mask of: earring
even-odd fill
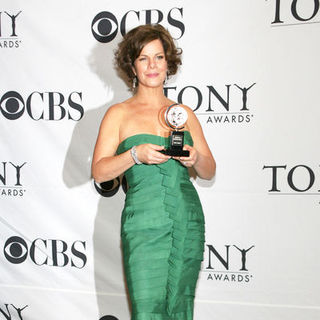
[[[166,78],[163,83],[165,86],[169,78],[168,70],[166,74]]]
[[[138,80],[136,75],[133,79],[132,87],[133,91],[137,86],[138,84]]]

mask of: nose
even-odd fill
[[[156,62],[155,59],[150,59],[149,67],[152,69],[153,68],[156,66]]]

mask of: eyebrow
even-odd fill
[[[164,51],[162,51],[157,53],[154,55],[164,54]],[[145,54],[141,54],[138,56],[148,56]]]

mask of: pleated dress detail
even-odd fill
[[[190,179],[187,168],[181,165],[179,161],[171,159],[164,163],[157,165],[135,165],[126,171],[125,175],[129,186],[121,219],[121,234],[125,273],[132,309],[132,315],[131,320],[192,320],[195,290],[204,250],[204,216],[198,195]],[[137,134],[126,139],[120,144],[117,150],[117,154],[121,154],[135,145],[150,143],[168,147],[169,139],[164,137],[150,134]],[[185,130],[185,144],[193,145],[192,137],[189,132]]]

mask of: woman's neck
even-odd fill
[[[134,99],[138,102],[143,104],[147,104],[155,106],[162,106],[162,107],[166,104],[168,100],[166,96],[164,94],[162,85],[161,87],[153,88],[141,86],[139,84],[136,94],[134,95]]]

